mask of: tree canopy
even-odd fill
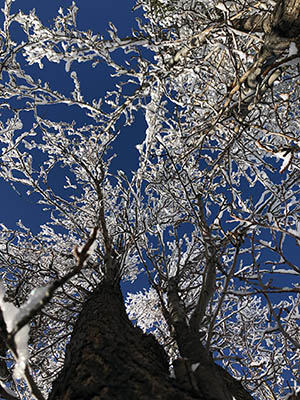
[[[123,348],[136,344],[135,353],[123,351],[124,367],[133,372],[132,357],[145,367],[140,373],[149,385],[149,396],[135,398],[224,400],[237,399],[295,399],[300,386],[299,275],[300,224],[299,219],[299,82],[300,0],[257,1],[137,0],[133,9],[139,16],[130,36],[122,37],[112,22],[108,29],[109,37],[103,32],[84,31],[76,24],[77,4],[59,9],[56,18],[45,26],[33,10],[29,13],[12,11],[12,0],[4,0],[0,58],[1,142],[0,176],[20,195],[42,206],[47,219],[36,231],[19,220],[16,227],[0,224],[1,319],[0,352],[1,396],[6,399],[35,398],[69,399],[70,376],[84,379],[85,370],[75,356],[78,342],[86,343],[88,359],[102,360],[101,380],[109,379],[103,358],[112,358],[115,342]],[[116,78],[116,84],[103,97],[91,99],[84,83],[89,80],[88,67],[96,73],[104,63]],[[133,134],[137,149],[126,157],[139,159],[136,171],[112,164],[118,155],[118,137]],[[38,68],[50,68],[53,63],[64,66],[65,86],[58,89],[54,74],[49,82],[39,76]],[[93,336],[98,339],[98,323],[109,346],[101,345],[101,355],[91,344]],[[79,118],[61,120],[61,116],[70,107],[75,110]],[[123,385],[124,399],[131,398],[136,387]],[[145,120],[146,132],[136,132],[137,121],[142,115]],[[99,391],[97,386],[95,399],[122,398]],[[124,306],[129,317],[138,328],[129,328]],[[90,386],[87,382],[82,391],[89,395]],[[23,32],[18,37],[13,33],[17,26]],[[119,289],[119,281],[124,289],[124,302]],[[159,374],[167,377],[159,382]]]

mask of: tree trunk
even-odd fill
[[[278,0],[273,15],[273,29],[276,34],[282,38],[295,39],[300,35],[300,0]]]
[[[298,55],[292,54],[292,59],[299,55],[300,41],[300,0],[277,0],[276,4],[272,13],[261,14],[259,13],[251,15],[245,18],[237,19],[233,20],[233,27],[246,32],[265,32],[264,40],[260,50],[257,54],[254,63],[247,73],[246,87],[255,89],[255,99],[261,97],[280,75],[281,71],[280,67],[287,61],[292,61],[287,55],[291,42],[295,42]],[[253,101],[253,97],[245,96],[249,99],[241,105],[242,117],[246,116],[249,110],[248,104]]]
[[[119,284],[114,284],[104,281],[91,295],[85,304],[74,327],[70,342],[67,347],[64,367],[58,378],[54,383],[49,399],[62,400],[76,399],[83,400],[151,399],[190,400],[197,398],[209,400],[198,396],[184,389],[173,379],[169,377],[169,370],[167,358],[165,352],[152,335],[146,335],[138,328],[133,326],[127,316],[122,295]]]

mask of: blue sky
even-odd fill
[[[120,36],[127,36],[131,34],[131,28],[136,28],[135,17],[140,14],[130,11],[134,5],[134,1],[120,0],[107,1],[95,0],[77,0],[76,3],[79,8],[77,21],[79,30],[91,30],[102,35],[107,38],[108,24],[111,20],[118,29]],[[36,204],[36,196],[19,195],[12,190],[8,184],[0,180],[0,222],[4,223],[10,228],[15,229],[17,220],[22,219],[23,223],[37,233],[40,225],[48,220],[48,213],[42,212],[42,207]],[[114,171],[121,169],[125,170],[128,174],[138,166],[138,153],[134,145],[142,142],[144,138],[146,125],[141,111],[132,126],[124,128],[115,143],[114,149],[118,156],[112,166]],[[117,78],[110,78],[111,70],[103,63],[92,69],[90,63],[75,65],[81,84],[82,91],[86,99],[98,98],[104,96],[107,90],[112,89]],[[36,78],[49,82],[53,88],[68,93],[73,89],[72,80],[66,76],[64,64],[51,64],[45,61],[45,68],[41,70],[37,65],[29,66],[24,65],[24,69]],[[61,6],[65,8],[71,5],[72,0],[15,0],[12,11],[17,12],[20,7],[24,13],[34,8],[37,14],[44,24],[51,25],[53,18],[57,15],[57,11]],[[46,108],[43,117],[58,121],[63,120],[71,121],[76,120],[81,124],[88,123],[81,110],[75,107],[66,107],[56,106]],[[296,262],[299,258],[299,249],[294,240],[288,240],[287,245],[289,259]],[[136,291],[148,285],[141,276],[132,288],[129,284],[122,286],[124,290]],[[255,197],[259,195],[256,188],[250,188],[246,183],[241,189],[245,197]],[[288,278],[284,276],[285,282],[279,282],[285,285],[293,284],[294,276]],[[21,32],[16,26],[14,34],[16,38],[20,38]],[[0,0],[1,8],[5,0]],[[279,281],[283,279],[280,275]],[[261,237],[264,239],[264,232]],[[64,175],[62,170],[62,179]]]
[[[131,29],[136,27],[135,17],[141,14],[133,11],[134,1],[118,0],[111,1],[77,0],[76,3],[79,9],[77,19],[79,30],[91,30],[108,38],[107,30],[109,21],[113,22],[118,29],[120,36],[127,36],[131,34]],[[0,200],[0,222],[4,223],[11,228],[16,228],[16,222],[20,219],[36,233],[39,229],[40,224],[48,221],[48,214],[42,212],[42,207],[35,203],[36,197],[21,196],[14,192],[8,184],[0,180],[1,195]],[[132,126],[123,128],[121,133],[115,143],[114,149],[118,156],[112,164],[113,171],[123,168],[129,175],[131,170],[135,170],[138,163],[138,153],[134,145],[142,142],[144,138],[146,125],[141,111]],[[77,72],[81,82],[81,87],[86,99],[98,98],[104,96],[106,91],[112,89],[114,84],[119,79],[110,77],[111,70],[103,63],[92,69],[90,63],[73,65]],[[28,66],[24,65],[24,69],[34,76],[50,83],[53,88],[68,93],[73,89],[72,81],[65,72],[65,67],[64,63],[56,64],[51,64],[45,60],[45,66],[42,70],[36,65]],[[37,14],[44,24],[50,25],[60,6],[65,8],[71,5],[72,0],[53,0],[49,1],[27,0],[14,0],[12,11],[17,12],[20,8],[26,13],[35,8]],[[83,124],[87,122],[81,110],[76,107],[51,106],[45,109],[43,116],[50,119],[70,121],[75,120]],[[295,246],[293,241],[288,243],[291,260],[299,256],[299,248]],[[243,188],[243,195],[255,197],[259,193],[254,190],[249,191],[248,184]],[[15,25],[14,37],[21,39],[20,29]],[[1,8],[4,0],[0,0]]]
[[[104,38],[109,38],[107,32],[109,20],[117,27],[120,37],[131,35],[131,28],[136,27],[135,17],[139,14],[132,11],[133,1],[119,0],[109,1],[77,0],[76,4],[79,9],[77,16],[78,29],[83,31],[89,29],[104,36]],[[0,222],[4,223],[9,227],[15,229],[17,220],[22,219],[23,223],[37,232],[40,224],[46,222],[48,216],[41,211],[42,207],[36,204],[34,197],[30,198],[25,195],[21,195],[12,190],[9,184],[0,179],[1,196],[0,205]],[[133,126],[124,128],[115,143],[115,151],[118,155],[112,165],[113,170],[122,169],[129,173],[137,167],[138,159],[138,151],[134,148],[136,144],[142,142],[146,126],[142,113],[140,113]],[[111,89],[118,78],[110,78],[111,70],[103,63],[92,69],[90,63],[74,65],[80,79],[82,91],[87,100],[104,96],[106,91]],[[73,88],[72,80],[66,76],[64,63],[52,64],[45,60],[45,67],[41,70],[36,64],[29,66],[22,64],[23,68],[34,77],[50,83],[51,87],[65,93],[69,93]],[[25,14],[34,8],[37,15],[45,25],[51,25],[53,19],[57,14],[59,7],[66,8],[72,4],[72,0],[53,0],[49,1],[27,0],[15,0],[12,7],[12,12],[17,12],[20,8]],[[51,106],[44,110],[44,118],[57,120],[78,121],[80,125],[89,122],[80,109],[73,107]],[[23,37],[20,29],[15,23],[13,35],[19,40]],[[3,7],[3,0],[0,0],[1,8]],[[30,121],[28,121],[28,129],[30,126]],[[120,57],[121,53],[115,56]]]

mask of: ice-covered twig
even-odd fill
[[[8,400],[15,400],[20,398],[12,391],[12,390],[7,387],[0,381],[0,394],[1,398]]]
[[[23,343],[25,339],[27,339],[27,334],[25,338],[23,336],[24,332],[20,331],[18,335],[21,335],[23,340],[16,341],[14,336],[10,334],[8,326],[11,324],[5,320],[7,319],[9,322],[9,317],[3,315],[5,315],[2,309],[4,304],[3,300],[0,309],[0,331],[8,349],[10,349],[16,361],[16,365],[21,364],[18,368],[21,374],[22,364],[25,363],[24,370],[22,375],[26,381],[29,388],[33,397],[38,400],[45,400],[42,394],[36,385],[33,379],[30,374],[28,366],[26,365],[27,359],[24,359],[24,352],[27,352],[27,341],[26,342],[26,351],[24,347],[25,343]],[[2,387],[0,393],[3,397],[9,400],[14,399],[18,397],[11,394]],[[5,303],[8,304],[13,305],[9,303]]]
[[[280,310],[279,314],[276,313],[273,306],[271,301],[267,293],[267,287],[262,281],[260,277],[259,276],[259,281],[260,285],[263,289],[262,292],[267,302],[269,310],[271,316],[273,316],[276,322],[277,326],[278,329],[285,338],[291,342],[296,349],[300,349],[300,343],[287,332],[282,325],[281,321],[281,317],[282,309]]]
[[[39,400],[45,400],[42,394],[39,390],[30,374],[27,364],[28,354],[28,348],[27,348],[29,333],[29,326],[27,325],[32,319],[51,299],[55,291],[81,270],[93,250],[98,230],[98,228],[94,228],[91,235],[81,249],[76,247],[74,251],[77,261],[75,268],[63,277],[44,287],[34,289],[30,295],[26,303],[19,308],[16,307],[11,303],[4,301],[4,289],[0,290],[0,331],[7,346],[11,351],[16,361],[14,373],[16,378],[24,378],[26,381],[34,397]]]
[[[81,249],[77,247],[75,248],[74,253],[77,259],[77,264],[72,271],[71,271],[63,277],[56,280],[47,286],[36,289],[33,291],[27,303],[21,307],[22,312],[24,310],[22,318],[18,318],[11,332],[12,337],[35,316],[51,299],[55,291],[64,284],[75,275],[80,272],[88,258],[91,254],[96,237],[97,236],[98,228],[95,227],[93,230],[91,235]]]
[[[78,261],[78,263],[75,269],[76,273],[80,271],[83,266],[85,262],[92,253],[94,250],[94,246],[95,246],[98,229],[96,226],[93,230],[91,235],[83,246],[84,247],[80,248],[76,246],[74,250],[74,254]]]

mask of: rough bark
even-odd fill
[[[127,316],[119,284],[114,284],[104,281],[92,294],[86,302],[76,323],[66,352],[65,365],[59,377],[54,383],[49,400],[85,400],[152,399],[189,400],[197,398],[207,400],[200,396],[196,397],[173,379],[169,377],[169,369],[165,352],[152,335],[144,335],[140,329],[133,326]]]
[[[266,62],[267,58],[271,58],[271,62],[274,62],[283,52],[289,48],[290,43],[294,40],[298,43],[300,32],[300,0],[278,0],[272,15],[271,31],[265,35],[264,43],[261,50],[260,55],[264,62]]]
[[[268,80],[268,75],[272,75],[273,70],[280,65],[279,59],[286,54],[291,42],[294,41],[299,49],[300,43],[300,0],[278,0],[272,13],[266,13],[265,15],[255,14],[245,18],[233,20],[232,23],[233,27],[248,32],[265,32],[263,44],[250,71],[249,75],[246,82],[248,87],[255,88],[264,81]]]
[[[178,380],[185,382],[189,381],[192,388],[202,394],[207,398],[219,400],[232,400],[233,396],[237,400],[253,400],[252,396],[246,391],[240,382],[233,377],[223,368],[219,365],[215,364],[210,354],[201,342],[201,338],[198,329],[192,329],[187,322],[186,318],[178,292],[177,277],[170,279],[169,284],[168,297],[170,313],[170,318],[174,327],[176,340],[180,353],[183,358],[184,362],[176,362],[174,365],[175,372]]]
[[[265,33],[270,32],[271,28],[271,22],[272,18],[271,14],[261,15],[263,14],[254,14],[247,17],[238,19],[233,19],[231,22],[233,27],[241,31],[248,32],[263,32]]]
[[[277,2],[272,13],[267,12],[265,15],[260,13],[258,14],[253,14],[247,17],[234,19],[231,21],[234,28],[247,32],[263,32],[267,34],[274,33],[279,37],[282,38],[294,39],[298,37],[300,33],[300,0],[277,0]]]
[[[282,0],[278,1],[274,10],[273,17],[273,30],[279,37],[284,38],[293,39],[297,38],[300,34],[300,0]]]

